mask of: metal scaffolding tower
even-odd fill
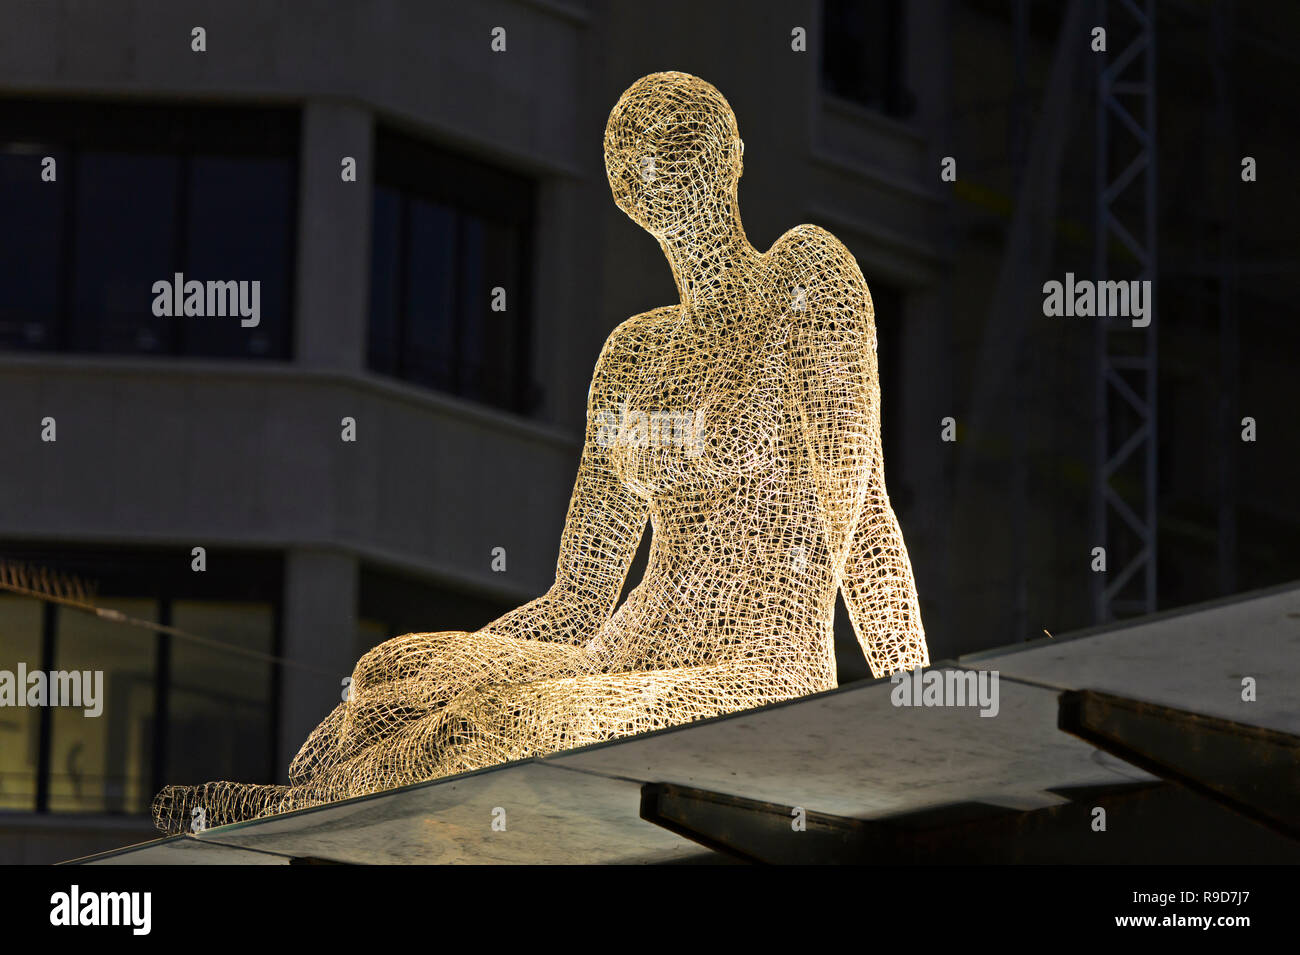
[[[1156,609],[1157,553],[1156,475],[1157,471],[1157,413],[1156,231],[1155,0],[1097,0],[1098,25],[1107,28],[1107,53],[1097,55],[1095,273],[1097,282],[1109,279],[1149,281],[1152,297],[1147,300],[1151,324],[1137,329],[1125,318],[1097,318],[1095,404],[1097,415],[1092,518],[1096,545],[1106,548],[1107,572],[1093,574],[1093,610],[1097,623],[1136,613],[1149,613]]]

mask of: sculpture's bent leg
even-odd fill
[[[152,813],[156,828],[170,834],[197,831],[234,822],[257,818],[283,811],[280,806],[291,787],[221,782],[216,782],[195,786],[167,786],[156,795],[152,803]]]
[[[309,739],[290,771],[291,781],[306,781],[314,774],[341,762],[439,708],[465,690],[496,683],[520,683],[583,672],[593,665],[580,648],[553,642],[506,637],[484,632],[445,631],[404,635],[381,644],[364,655],[354,669],[349,695],[340,715],[334,745],[329,746],[327,729],[322,739]]]
[[[370,774],[355,758],[382,740],[399,734],[403,727],[437,714],[446,702],[465,690],[500,682],[523,682],[590,670],[594,664],[580,648],[553,642],[504,637],[484,632],[447,631],[404,635],[385,642],[364,655],[354,669],[348,700],[335,707],[310,735],[290,765],[290,787],[219,782],[198,786],[168,786],[154,798],[153,811],[156,827],[170,833],[189,831],[194,807],[203,807],[209,827],[274,814],[372,791]]]
[[[735,662],[653,671],[627,672],[546,680],[521,686],[495,686],[462,694],[442,712],[437,777],[477,769],[505,761],[542,755],[735,712],[798,696],[804,693],[767,667],[749,663]]]
[[[463,691],[453,701],[328,771],[315,781],[322,801],[376,792],[435,778],[653,730],[788,699],[807,692],[763,667],[735,662],[665,670],[597,674],[542,680],[519,685],[495,685]]]
[[[291,785],[304,783],[323,768],[334,760],[337,751],[340,731],[346,716],[347,704],[344,702],[337,705],[311,733],[291,762],[289,769],[289,778]]]

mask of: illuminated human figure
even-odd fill
[[[605,164],[616,204],[658,240],[673,270],[681,302],[631,317],[612,332],[598,358],[590,387],[585,443],[550,590],[475,632],[414,633],[388,640],[360,658],[348,697],[312,733],[291,765],[288,787],[222,783],[164,789],[153,805],[159,828],[183,832],[200,806],[209,826],[303,807],[789,699],[836,686],[832,627],[837,590],[842,593],[871,670],[877,677],[929,663],[909,559],[884,486],[873,309],[868,288],[852,255],[827,231],[808,224],[791,229],[762,254],[745,237],[736,200],[744,150],[730,106],[715,88],[693,76],[669,71],[643,77],[625,92],[611,111],[605,135]],[[653,545],[643,579],[614,610],[648,519]]]

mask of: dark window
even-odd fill
[[[823,89],[834,95],[897,118],[909,117],[915,109],[914,97],[905,85],[905,4],[900,0],[823,0],[821,77]]]
[[[56,347],[57,320],[64,298],[60,293],[61,269],[67,189],[48,187],[39,181],[42,155],[50,155],[56,160],[58,169],[68,170],[68,152],[59,149],[18,151],[11,146],[0,148],[0,207],[3,211],[3,225],[0,229],[0,349],[36,349]]]
[[[296,196],[297,115],[295,111],[207,107],[0,101],[0,205],[6,212],[0,246],[0,349],[287,359],[290,355],[290,319]],[[175,280],[204,282],[206,311],[208,283],[223,283],[211,304],[224,307],[230,282],[244,282],[249,307],[256,281],[258,325],[245,328],[239,315],[154,316],[154,282]],[[45,156],[56,159],[57,181],[41,180]]]
[[[98,587],[93,604],[138,620],[167,624],[221,645],[198,642],[0,589],[0,671],[101,671],[101,712],[95,717],[69,707],[5,707],[0,710],[0,809],[63,812],[147,813],[153,795],[166,783],[196,783],[218,778],[264,783],[273,780],[277,675],[273,663],[240,650],[273,656],[277,652],[281,561],[267,555],[226,553],[203,575],[189,572],[188,555],[2,548],[0,557],[71,574]]]
[[[63,171],[73,177],[71,264],[72,298],[66,342],[70,350],[117,353],[168,351],[169,330],[177,321],[152,315],[153,282],[174,275],[179,213],[180,160],[172,157],[87,152],[76,157],[75,168]]]
[[[372,370],[526,415],[539,400],[528,359],[530,340],[529,270],[535,189],[527,179],[381,129],[376,140],[376,180],[373,202],[371,288],[368,363]],[[505,311],[493,311],[493,289],[505,291]]]

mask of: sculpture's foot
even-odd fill
[[[168,834],[191,832],[275,814],[286,810],[285,804],[291,801],[291,787],[220,782],[215,782],[196,786],[167,786],[154,797],[152,811],[156,828]]]

